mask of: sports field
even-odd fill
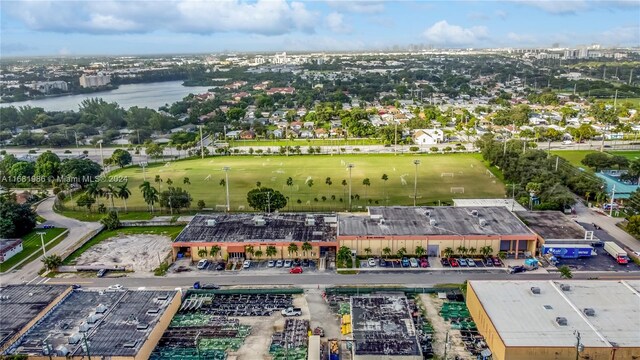
[[[246,193],[260,182],[261,186],[274,188],[290,198],[288,210],[297,211],[303,210],[344,209],[348,201],[348,186],[341,185],[343,180],[349,181],[348,163],[352,163],[352,194],[360,198],[353,201],[354,210],[369,204],[413,205],[415,166],[413,162],[416,158],[422,162],[418,166],[418,204],[432,204],[442,201],[450,201],[453,197],[472,198],[505,197],[504,185],[486,170],[479,154],[449,154],[443,155],[344,155],[337,156],[323,155],[310,156],[216,157],[150,165],[146,169],[146,178],[159,190],[166,190],[168,180],[190,192],[193,199],[192,208],[196,207],[198,200],[204,200],[207,208],[223,210],[225,202],[225,187],[220,184],[225,175],[223,167],[230,167],[229,173],[230,203],[232,210],[250,210],[246,202]],[[132,194],[128,201],[129,209],[136,211],[144,210],[145,204],[138,187],[143,181],[142,169],[135,166],[113,172],[110,176],[127,177]],[[286,186],[288,176],[293,179],[293,186]],[[161,177],[162,183],[153,182],[156,175]],[[369,178],[370,186],[363,185],[364,178]],[[189,177],[190,184],[184,184],[184,177]],[[381,179],[384,173],[389,177],[386,182]],[[116,206],[122,206],[122,201],[116,199]],[[331,185],[326,184],[326,177],[330,177]]]

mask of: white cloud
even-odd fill
[[[342,11],[356,13],[365,14],[369,14],[382,13],[384,10],[384,1],[377,1],[369,0],[371,1],[359,0],[350,1],[340,0],[325,0],[330,7],[342,10]]]
[[[3,9],[21,21],[29,28],[33,30],[69,33],[142,33],[160,30],[171,30],[175,32],[198,33],[207,34],[219,32],[238,32],[274,35],[298,31],[305,32],[313,32],[315,16],[302,2],[281,0],[218,0],[214,1],[200,0],[166,0],[159,3],[152,1],[130,1],[116,0],[94,1],[28,1],[3,3]]]
[[[465,45],[473,45],[480,40],[486,39],[488,35],[487,27],[481,26],[477,26],[466,28],[456,25],[451,25],[445,20],[441,20],[424,31],[423,36],[429,41],[434,44],[441,45],[452,45],[456,46]]]
[[[519,45],[522,44],[526,44],[530,45],[536,43],[537,41],[536,37],[528,34],[518,34],[513,32],[509,32],[507,35],[507,39],[508,39],[512,42],[510,43],[515,43]]]
[[[344,18],[343,14],[336,12],[332,12],[326,16],[325,20],[327,28],[331,31],[335,33],[348,33],[352,32],[352,28],[344,22]]]
[[[640,3],[636,0],[509,0],[511,1],[538,8],[548,13],[555,14],[575,14],[581,12],[599,8],[609,10],[631,8],[640,9]]]
[[[595,37],[599,40],[598,41],[606,45],[615,45],[638,46],[640,43],[640,26],[636,25],[631,26],[622,26],[611,29],[603,32]]]

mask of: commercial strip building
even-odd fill
[[[275,246],[277,252],[275,258],[293,258],[303,256],[317,259],[327,251],[334,251],[338,245],[336,240],[337,218],[335,214],[274,213],[270,214],[259,214],[241,213],[234,214],[196,215],[177,237],[173,244],[173,259],[183,256],[196,260],[200,259],[199,251],[203,249],[207,251],[207,257],[211,257],[210,252],[212,247],[219,246],[220,252],[216,255],[223,258],[232,257],[240,258],[251,257],[246,254],[247,246],[252,246],[254,251],[261,250],[266,258],[266,247]],[[288,248],[291,243],[295,243],[298,247],[298,251],[294,253],[289,253]],[[305,242],[311,245],[311,250],[303,252],[302,246]]]
[[[608,360],[640,358],[640,333],[638,326],[640,319],[640,281],[584,281],[565,280],[559,281],[469,281],[467,289],[467,306],[479,331],[484,337],[496,360],[513,359],[525,360],[552,359],[571,359]]]
[[[15,285],[0,289],[2,316],[2,329],[8,329],[7,334],[3,334],[3,339],[1,355],[26,355],[34,359],[60,359],[92,357],[126,359],[147,359],[180,306],[181,298],[177,291],[131,291],[123,289],[100,291],[90,291],[74,290],[69,286]]]
[[[458,247],[473,248],[479,250],[485,246],[490,246],[495,254],[500,251],[514,254],[516,258],[521,257],[524,252],[535,252],[537,236],[517,217],[504,207],[499,207],[369,207],[368,215],[350,214],[339,214],[338,239],[341,246],[346,246],[362,254],[366,248],[371,249],[372,254],[381,255],[385,247],[390,248],[392,253],[396,253],[400,248],[404,248],[408,254],[415,254],[416,247],[421,246],[426,250],[428,256],[441,256],[448,247],[455,252]]]

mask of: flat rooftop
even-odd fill
[[[57,298],[70,288],[69,286],[61,285],[9,285],[0,288],[0,347],[5,346],[7,341],[22,329]]]
[[[520,212],[516,212],[517,216],[532,230],[545,240],[558,239],[584,239],[586,230],[576,222],[559,211],[524,211]]]
[[[360,236],[435,235],[463,236],[472,235],[535,235],[513,213],[503,207],[408,207],[394,206],[392,207],[369,207],[369,216],[364,215],[344,214],[339,214],[339,236]]]
[[[421,357],[421,351],[417,340],[415,327],[409,310],[406,297],[398,295],[373,295],[369,296],[357,296],[351,297],[351,316],[353,337],[355,345],[354,355],[414,356]]]
[[[25,354],[33,356],[49,355],[44,352],[48,345],[54,355],[62,356],[66,353],[77,356],[86,354],[82,347],[84,335],[89,345],[89,351],[92,356],[135,356],[143,345],[165,311],[177,292],[173,291],[89,291],[75,290],[55,308],[44,316],[42,320],[8,350],[12,354]]]
[[[459,207],[476,207],[497,206],[501,206],[506,208],[511,211],[526,211],[527,209],[521,205],[516,201],[512,199],[503,199],[497,198],[495,199],[452,199],[454,206]]]
[[[275,214],[260,214],[241,213],[233,214],[196,215],[177,237],[175,242],[253,242],[260,241],[313,242],[336,241],[336,227],[337,219],[334,214],[279,213]]]
[[[640,281],[586,281],[576,280],[554,281],[471,281],[469,283],[506,346],[551,347],[574,347],[576,343],[575,330],[581,333],[581,340],[586,347],[640,347],[640,333],[638,329],[638,319],[640,319]],[[564,326],[557,323],[557,317],[563,317],[568,322]],[[593,309],[594,315],[589,317],[584,313],[585,308]],[[533,294],[531,287],[540,288],[540,294]],[[568,285],[569,289],[563,290],[561,285]]]

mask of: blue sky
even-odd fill
[[[64,0],[28,0],[22,1],[0,0],[0,56],[183,53],[201,53],[225,51],[337,51],[387,49],[395,45],[422,44],[440,48],[547,47],[555,43],[568,47],[597,43],[606,46],[640,46],[640,1],[610,1],[588,0],[553,1],[549,0],[471,1],[344,1],[336,0],[314,1],[260,0],[166,0],[154,1],[132,0],[125,1],[97,0],[74,1]]]

